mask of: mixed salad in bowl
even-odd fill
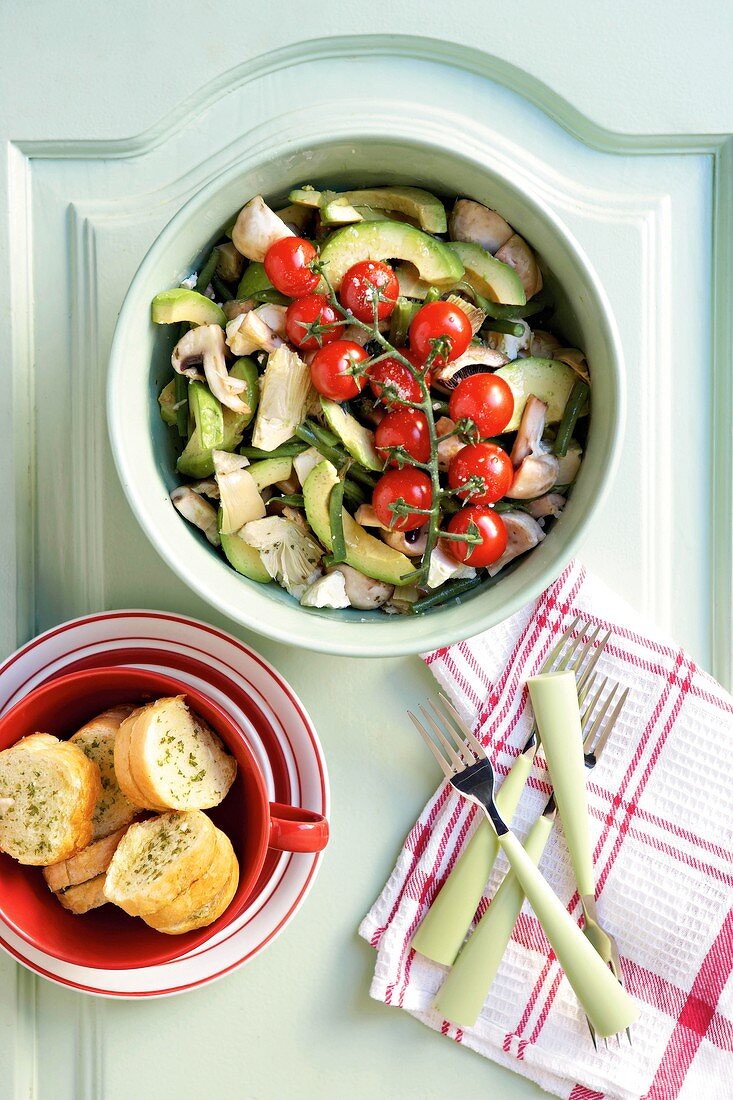
[[[305,186],[290,192],[288,206],[273,211],[259,195],[249,201],[222,234],[203,266],[180,286],[160,292],[152,302],[152,321],[177,326],[171,377],[159,395],[160,412],[175,439],[181,484],[170,493],[173,506],[244,576],[258,583],[278,583],[306,608],[348,608],[412,615],[441,605],[480,585],[495,583],[518,558],[538,545],[562,510],[581,464],[590,400],[590,377],[585,355],[552,331],[552,304],[544,294],[541,268],[531,246],[495,211],[469,198],[456,198],[448,215],[443,200],[420,188],[395,186],[336,192]]]

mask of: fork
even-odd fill
[[[498,853],[498,841],[488,822],[482,821],[424,917],[412,941],[412,948],[434,961],[450,967],[460,951],[484,892],[485,886]],[[600,628],[581,627],[577,637],[572,638],[581,620],[578,615],[561,635],[542,665],[542,672],[568,670],[576,673],[579,692],[588,683],[609,638],[609,632],[599,640]],[[497,804],[503,816],[511,821],[532,766],[538,747],[538,727],[534,724],[521,754],[517,757],[497,794]]]
[[[639,1009],[598,954],[542,875],[518,839],[510,830],[497,806],[494,791],[494,771],[482,745],[468,727],[461,726],[463,738],[458,732],[449,715],[434,707],[440,725],[423,709],[423,714],[435,736],[435,740],[413,713],[407,713],[454,789],[483,810],[491,825],[515,875],[534,911],[596,1035],[603,1038],[618,1034],[632,1024],[638,1017]]]
[[[525,898],[522,888],[514,873],[509,871],[500,885],[490,905],[462,950],[433,1002],[435,1007],[447,1019],[461,1027],[474,1027],[509,942]],[[605,678],[598,684],[595,674],[579,694],[585,768],[589,773],[596,766],[625,704],[628,689],[617,698],[619,685]],[[535,865],[539,862],[551,834],[557,815],[554,791],[531,829],[523,846]],[[608,961],[594,937],[589,934],[586,920],[585,934],[603,960]],[[456,724],[460,723],[460,718],[446,698],[441,696],[444,704]],[[595,1036],[591,1028],[591,1035],[595,1044]]]

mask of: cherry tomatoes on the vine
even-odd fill
[[[386,460],[390,448],[400,447],[418,462],[426,463],[430,460],[431,448],[428,421],[422,412],[409,408],[402,408],[388,413],[381,421],[375,430],[375,446]],[[393,457],[389,465],[398,466],[400,461]]]
[[[311,270],[310,265],[317,255],[315,247],[307,240],[293,236],[282,238],[271,245],[265,256],[264,266],[267,276],[275,289],[290,297],[296,298],[312,293],[318,284],[320,277],[318,273]]]
[[[483,541],[477,543],[455,540],[446,540],[448,550],[459,562],[476,567],[489,566],[498,560],[505,551],[508,539],[506,527],[500,516],[491,508],[478,504],[471,504],[463,508],[450,519],[446,529],[453,534],[478,533]]]
[[[368,375],[370,386],[375,397],[382,400],[389,405],[399,404],[400,400],[417,403],[422,400],[422,391],[418,382],[405,365],[395,358],[391,356],[381,360],[373,366],[368,368]],[[422,364],[414,352],[406,348],[398,348],[399,353],[410,362],[416,371],[421,371]],[[397,396],[393,398],[383,394],[384,386],[391,386]],[[430,386],[430,376],[426,375],[426,384]]]
[[[366,260],[354,264],[344,275],[339,292],[339,298],[343,306],[351,312],[356,319],[366,323],[373,322],[375,300],[377,304],[377,320],[383,320],[390,316],[395,306],[399,291],[399,282],[394,272],[387,264],[374,260]]]
[[[423,306],[414,317],[410,325],[409,334],[410,346],[417,354],[424,364],[436,345],[436,341],[442,342],[443,350],[431,360],[436,366],[440,366],[459,357],[467,350],[472,338],[472,329],[466,313],[459,307],[444,301],[435,301]]]
[[[302,350],[306,351],[319,349],[339,339],[344,328],[342,319],[324,295],[310,294],[294,299],[287,308],[285,324],[287,336],[290,342]],[[312,334],[308,334],[312,325]]]
[[[460,496],[475,504],[492,504],[504,497],[511,487],[514,475],[513,465],[508,454],[495,444],[484,442],[464,446],[451,460],[448,473],[448,483],[451,488],[458,491]]]
[[[514,399],[512,391],[506,382],[495,374],[483,373],[470,376],[460,381],[450,396],[449,409],[450,418],[456,421],[467,419],[473,420],[480,437],[484,438],[497,435],[503,432],[512,417],[514,409]]]
[[[320,394],[338,403],[356,397],[365,385],[364,377],[355,377],[351,372],[351,367],[366,360],[368,355],[364,348],[352,341],[338,340],[316,351],[310,367],[312,384]]]
[[[383,525],[401,531],[415,530],[424,524],[428,517],[422,513],[409,513],[403,516],[393,510],[390,506],[400,501],[415,508],[430,509],[432,504],[432,483],[430,477],[422,471],[409,466],[402,469],[390,470],[380,478],[373,491],[372,504],[378,518]]]

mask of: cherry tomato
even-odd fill
[[[337,340],[316,352],[310,366],[312,383],[320,394],[336,402],[340,402],[353,398],[363,389],[365,382],[364,377],[356,378],[348,371],[352,364],[358,364],[368,358],[368,353],[356,342],[345,340]]]
[[[484,541],[475,544],[454,540],[446,540],[449,551],[460,562],[476,567],[489,566],[499,559],[506,549],[508,538],[505,524],[499,515],[486,505],[472,504],[463,508],[451,518],[447,526],[449,532],[455,534],[466,534],[473,523]]]
[[[461,381],[452,392],[449,404],[450,417],[454,420],[469,419],[475,423],[480,436],[484,438],[500,434],[511,420],[514,409],[514,399],[511,389],[503,379],[491,373],[483,373],[470,376]]]
[[[435,301],[423,306],[412,320],[409,331],[409,346],[414,350],[424,363],[433,350],[433,341],[444,340],[448,346],[447,354],[442,354],[433,359],[434,364],[440,366],[459,357],[467,350],[472,338],[471,326],[465,311],[445,301]]]
[[[431,451],[428,421],[422,412],[408,408],[402,408],[387,414],[376,428],[375,435],[376,448],[386,460],[388,456],[388,449],[394,447],[401,447],[417,461],[425,463],[429,461]],[[389,465],[399,466],[398,460],[393,457]]]
[[[449,486],[473,504],[492,504],[504,497],[511,487],[514,475],[512,463],[506,452],[494,444],[485,442],[464,446],[451,460],[448,473]],[[460,489],[472,478],[476,478],[483,483],[483,489],[472,493],[468,487],[464,492]]]
[[[316,323],[320,325],[330,325],[342,319],[323,294],[310,294],[298,298],[291,302],[287,309],[285,324],[288,340],[303,351],[315,350],[331,343],[340,337],[344,328],[343,324],[307,336],[308,327]]]
[[[381,398],[384,385],[391,385],[399,396],[391,402],[386,396],[383,401],[388,404],[399,404],[399,400],[414,402],[420,402],[422,398],[422,392],[419,384],[407,368],[398,359],[391,357],[387,357],[368,369],[368,375],[371,389],[377,399]],[[421,371],[422,363],[414,352],[406,348],[398,348],[399,352],[411,363],[416,370]],[[431,385],[429,373],[426,377],[427,386]]]
[[[400,469],[390,470],[380,478],[373,491],[372,504],[378,518],[383,525],[402,531],[414,530],[426,523],[427,517],[423,514],[409,514],[397,518],[389,506],[401,499],[411,506],[423,509],[430,509],[432,502],[432,481],[425,472],[411,467]]]
[[[343,306],[350,311],[357,319],[367,323],[374,321],[374,307],[373,302],[376,287],[381,293],[382,299],[378,301],[377,314],[379,321],[389,317],[393,310],[399,293],[399,283],[394,271],[387,265],[379,261],[368,260],[355,263],[344,275],[339,292],[339,298]]]
[[[272,244],[265,255],[264,265],[267,276],[275,289],[290,297],[296,298],[313,293],[321,277],[307,266],[317,257],[316,248],[308,241],[298,237],[285,237]]]

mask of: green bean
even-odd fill
[[[199,293],[205,294],[215,272],[218,259],[216,247],[214,248],[200,271],[194,290]]]
[[[499,332],[511,335],[518,338],[522,336],[525,330],[523,325],[516,321],[492,318],[484,326],[493,332]]]
[[[222,279],[216,274],[214,274],[211,279],[211,283],[218,300],[223,302],[231,300],[233,297],[232,291],[226,285]]]
[[[590,392],[588,384],[579,376],[575,381],[570,392],[558,429],[553,448],[555,455],[563,458],[567,453],[568,446],[578,419],[587,400]]]
[[[540,298],[536,298],[524,305],[507,305],[490,301],[485,299],[480,303],[480,307],[488,316],[498,320],[510,320],[520,318],[525,319],[541,312],[547,308],[548,303]]]
[[[307,449],[309,444],[296,440],[290,440],[271,451],[264,450],[253,446],[244,445],[240,449],[241,454],[251,459],[265,459],[287,457],[291,457],[303,452]]]
[[[411,612],[418,613],[436,607],[449,601],[480,585],[486,578],[480,574],[475,577],[455,581],[444,585],[433,593],[424,597],[411,605]]]
[[[347,477],[345,481],[344,494],[345,502],[351,506],[357,508],[366,501],[366,495],[360,486]]]
[[[339,442],[339,437],[317,421],[313,420],[308,420],[308,425],[315,435],[324,443],[328,446],[336,447]]]
[[[396,305],[391,316],[389,338],[392,345],[398,347],[402,347],[406,344],[411,321],[419,308],[419,304],[404,297],[398,297]]]
[[[341,467],[347,459],[345,453],[332,445],[325,443],[312,428],[313,421],[307,420],[297,428],[295,433],[297,437],[309,446],[314,448],[335,465],[337,469]]]
[[[441,291],[435,286],[430,286],[426,294],[423,304],[429,304],[440,299],[441,295]]]
[[[331,540],[332,552],[330,556],[330,562],[335,563],[346,561],[346,545],[343,527],[344,480],[339,480],[333,487],[329,496],[329,522],[331,530]]]
[[[290,299],[278,291],[273,288],[258,291],[250,295],[251,299],[260,304],[268,304],[285,305],[289,304]]]
[[[304,497],[302,493],[296,493],[294,494],[284,494],[280,496],[276,496],[272,498],[281,502],[286,505],[297,508],[304,508]]]

